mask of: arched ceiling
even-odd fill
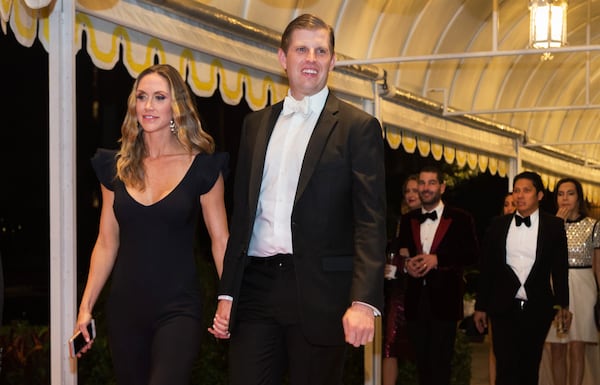
[[[388,84],[442,105],[446,97],[450,113],[467,113],[524,131],[529,146],[549,145],[556,150],[578,157],[591,167],[600,166],[600,131],[597,126],[599,117],[600,89],[600,0],[570,0],[568,10],[568,49],[552,53],[553,60],[541,60],[542,52],[528,53],[529,21],[529,0],[228,0],[194,0],[199,3],[281,33],[290,20],[303,13],[314,13],[332,25],[336,32],[336,51],[350,58],[373,60],[375,65],[386,70]],[[405,61],[393,62],[375,60],[399,56]]]

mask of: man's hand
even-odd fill
[[[212,328],[208,328],[208,331],[212,334],[217,338],[222,339],[230,339],[229,324],[230,316],[232,304],[232,301],[228,300],[219,300],[213,322]]]
[[[407,260],[406,267],[407,271],[411,276],[415,278],[419,278],[424,276],[430,271],[438,266],[438,260],[436,254],[421,254]]]
[[[557,312],[555,316],[555,321],[557,325],[561,325],[562,329],[561,332],[567,333],[570,328],[572,320],[572,313],[568,310],[570,309],[566,308],[558,307]]]
[[[485,329],[488,327],[487,318],[487,313],[480,311],[475,311],[473,317],[474,322],[476,327],[479,332],[480,333],[484,333]]]
[[[342,318],[346,342],[356,347],[363,345],[365,345],[373,340],[374,334],[374,316],[373,309],[363,304],[355,303],[350,307],[349,307]]]

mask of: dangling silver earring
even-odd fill
[[[170,126],[170,131],[174,134],[176,134],[177,129],[176,131],[175,123],[173,119],[170,120],[169,128]]]

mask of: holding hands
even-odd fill
[[[230,316],[232,304],[232,301],[220,299],[218,303],[213,323],[211,328],[208,328],[208,330],[215,338],[222,339],[230,339],[229,324]]]

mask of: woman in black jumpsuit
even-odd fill
[[[155,65],[143,71],[136,81],[130,94],[128,113],[122,126],[121,148],[119,152],[99,150],[91,161],[100,182],[103,200],[99,233],[92,255],[88,279],[79,310],[77,328],[86,335],[85,326],[91,321],[93,305],[112,271],[112,276],[107,308],[109,343],[118,384],[127,385],[189,384],[192,366],[198,354],[203,327],[201,323],[201,298],[193,250],[194,238],[199,215],[203,215],[211,240],[213,255],[219,276],[228,235],[223,195],[228,156],[222,153],[214,153],[214,141],[202,129],[189,92],[179,73],[170,65]]]

